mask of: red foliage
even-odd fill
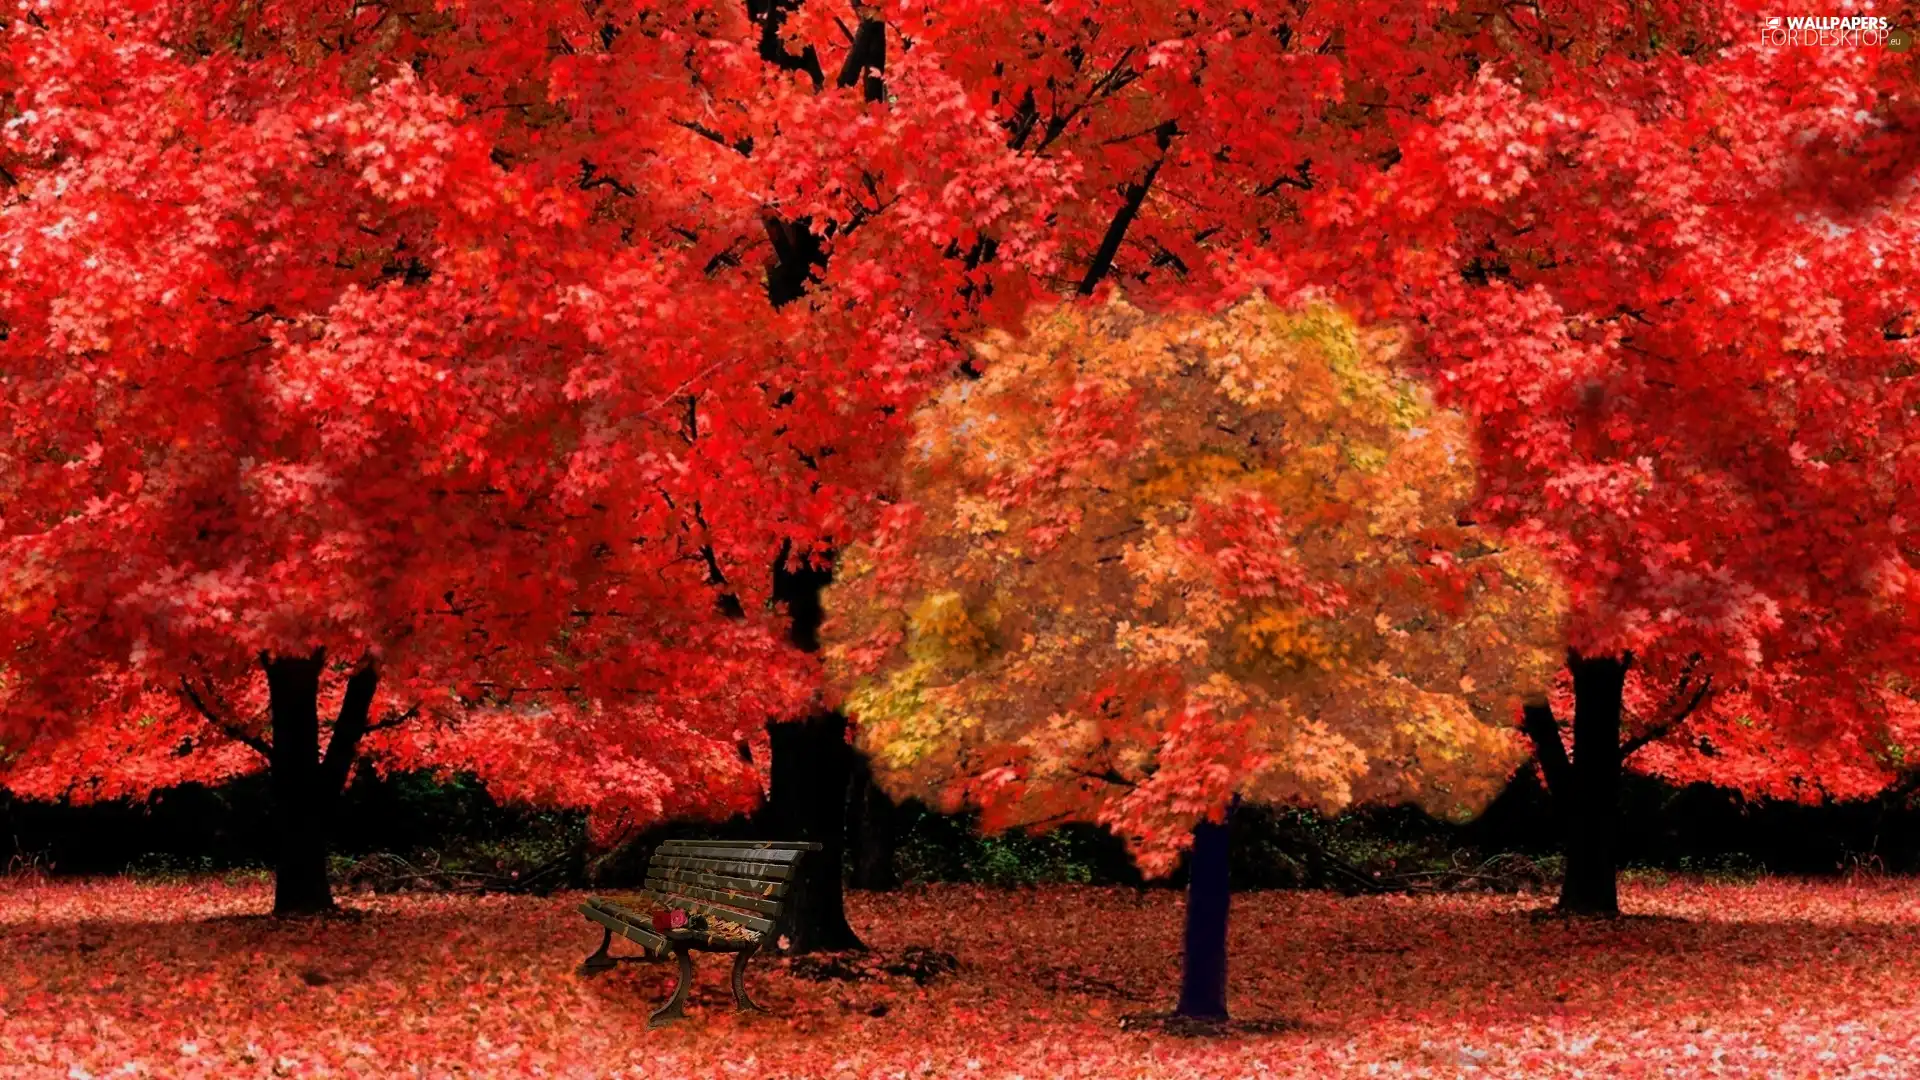
[[[265,744],[261,660],[324,653],[338,663],[323,692],[338,701],[352,672],[378,673],[380,700],[365,748],[380,764],[472,767],[501,795],[592,806],[599,824],[741,810],[759,797],[767,755],[742,756],[765,722],[805,708],[816,680],[768,603],[773,562],[845,531],[844,504],[895,403],[958,356],[949,338],[976,316],[959,292],[969,273],[938,254],[959,229],[997,226],[1001,302],[1016,299],[1023,270],[1050,258],[1008,215],[1039,221],[1060,186],[1054,162],[1015,160],[988,119],[926,55],[897,55],[887,74],[894,121],[854,93],[815,94],[755,55],[759,27],[740,4],[615,5],[587,11],[522,0],[381,8],[331,3],[69,2],[7,21],[2,56],[0,387],[0,727],[16,792],[93,798],[230,775],[260,763],[237,744]],[[757,264],[771,233],[805,232],[827,231],[844,297],[775,311]],[[875,228],[832,219],[867,199],[889,211]],[[856,143],[879,186],[860,184],[841,148]]]
[[[1436,815],[1471,817],[1506,784],[1519,758],[1510,717],[1560,663],[1562,593],[1539,555],[1457,522],[1474,497],[1471,436],[1461,416],[1437,411],[1396,360],[1399,335],[1361,328],[1324,307],[1293,312],[1251,300],[1218,317],[1149,316],[1118,300],[1091,314],[1068,308],[1037,316],[1023,340],[982,344],[990,368],[915,413],[916,436],[893,488],[899,520],[841,558],[822,635],[827,668],[887,793],[947,809],[978,806],[985,829],[1088,820],[1113,830],[1148,874],[1171,873],[1197,825],[1235,798],[1337,811],[1358,803],[1416,802]]]
[[[280,922],[241,915],[261,907],[260,888],[209,883],[157,886],[117,882],[0,885],[0,1075],[23,1078],[463,1075],[585,1077],[1273,1077],[1911,1076],[1920,1071],[1920,1020],[1910,991],[1920,973],[1920,892],[1911,882],[1628,886],[1627,905],[1646,916],[1611,924],[1536,918],[1537,899],[1475,895],[1349,899],[1293,891],[1245,894],[1235,899],[1233,1014],[1280,1027],[1195,1039],[1120,1027],[1121,1015],[1168,1008],[1177,976],[1178,892],[1051,888],[1006,892],[960,887],[850,897],[849,914],[880,953],[864,981],[809,981],[776,962],[756,961],[749,987],[774,1016],[733,1013],[721,961],[704,965],[687,1022],[649,1033],[642,1022],[671,981],[671,965],[628,965],[588,981],[572,969],[598,939],[567,899],[398,897],[356,900],[364,921]],[[960,969],[922,984],[886,972],[914,944],[955,953]]]
[[[1443,400],[1466,409],[1480,425],[1486,520],[1557,553],[1574,600],[1570,645],[1588,656],[1633,653],[1638,661],[1626,735],[1670,733],[1640,766],[1681,780],[1704,779],[1758,794],[1814,799],[1871,793],[1910,761],[1920,725],[1899,674],[1912,679],[1920,619],[1920,552],[1909,533],[1907,496],[1920,481],[1913,339],[1902,328],[1915,305],[1912,59],[1878,48],[1800,49],[1762,46],[1744,9],[1700,4],[1669,18],[1668,37],[1718,43],[1707,58],[1674,48],[1600,58],[1590,73],[1562,64],[1491,64],[1469,88],[1441,97],[1400,142],[1401,164],[1316,211],[1361,227],[1388,250],[1402,294],[1386,302],[1418,327]],[[1381,277],[1371,250],[1350,270],[1369,288]],[[1703,687],[1711,687],[1684,724],[1670,723]],[[1553,15],[1531,32],[1566,31]]]
[[[768,563],[857,533],[866,480],[908,404],[957,367],[975,330],[1012,323],[1031,297],[1122,280],[1141,302],[1205,303],[1258,285],[1288,295],[1307,285],[1416,329],[1442,391],[1483,424],[1486,517],[1556,551],[1576,593],[1576,644],[1673,670],[1691,657],[1753,702],[1793,700],[1760,684],[1778,675],[1832,703],[1809,726],[1801,710],[1767,712],[1804,747],[1898,743],[1880,687],[1856,674],[1912,662],[1918,577],[1900,497],[1919,486],[1911,373],[1916,283],[1910,53],[1759,47],[1746,4],[1569,0],[1528,6],[1380,1],[1270,9],[1233,0],[916,3],[842,13],[827,3],[266,2],[59,0],[7,23],[0,304],[0,576],[6,737],[79,722],[90,730],[42,759],[35,790],[131,790],[243,768],[226,731],[248,724],[261,652],[379,664],[385,698],[444,723],[373,746],[393,762],[473,764],[511,792],[596,805],[616,797],[586,763],[607,747],[668,746],[668,754],[617,761],[638,793],[613,808],[633,816],[735,808],[755,785],[733,748],[764,719],[805,705],[813,672],[778,646],[763,609]],[[197,726],[172,698],[185,674],[231,704],[230,724]],[[527,689],[559,686],[621,706],[527,704]],[[508,700],[480,738],[449,719]],[[738,623],[714,610],[719,579],[746,610]],[[1759,772],[1705,762],[1708,773],[1744,785]]]

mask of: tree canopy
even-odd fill
[[[811,706],[818,670],[782,644],[767,569],[865,536],[877,517],[871,493],[916,404],[961,374],[968,340],[1019,324],[1029,303],[1120,286],[1155,309],[1313,286],[1370,325],[1400,325],[1440,404],[1468,416],[1484,481],[1471,517],[1543,552],[1569,589],[1569,640],[1585,654],[1634,657],[1636,737],[1663,738],[1658,767],[1768,791],[1850,795],[1883,783],[1913,755],[1904,683],[1920,650],[1919,562],[1902,499],[1916,486],[1912,53],[1767,47],[1744,4],[1608,0],[1290,5],[1154,0],[832,6],[821,2],[46,0],[7,18],[0,68],[0,407],[1,739],[33,756],[32,790],[128,790],[241,768],[264,737],[262,658],[321,665],[327,712],[392,761],[472,764],[510,790],[595,803],[625,789],[630,815],[737,809],[757,785],[737,746],[765,719]],[[553,764],[636,746],[660,747],[605,789]],[[1666,722],[1709,686],[1684,727]]]
[[[1544,559],[1462,520],[1474,494],[1473,447],[1462,417],[1436,409],[1396,362],[1397,334],[1360,328],[1326,305],[1291,312],[1258,298],[1219,314],[1147,314],[1116,300],[1092,312],[1070,307],[1037,315],[1019,340],[1003,335],[982,347],[983,377],[954,385],[916,415],[893,506],[875,541],[848,552],[828,593],[829,668],[843,682],[860,741],[894,794],[984,807],[990,827],[1092,819],[1127,837],[1144,867],[1165,871],[1196,821],[1219,814],[1231,796],[1334,810],[1361,801],[1414,801],[1444,815],[1471,813],[1498,791],[1521,756],[1512,727],[1521,694],[1542,692],[1559,660],[1561,597]]]
[[[471,767],[506,795],[553,798],[628,821],[746,809],[765,784],[764,722],[806,709],[817,680],[769,602],[773,563],[843,531],[865,445],[882,444],[890,408],[940,364],[935,342],[968,310],[960,264],[939,255],[957,215],[985,227],[1050,190],[1051,164],[1013,162],[996,129],[935,66],[902,56],[888,73],[895,123],[858,91],[814,93],[752,47],[779,19],[735,5],[360,4],[74,3],[46,4],[7,23],[0,302],[0,585],[10,609],[0,628],[0,741],[15,755],[7,784],[28,794],[116,795],[253,768],[273,749],[268,690],[275,663],[317,668],[328,772],[340,775],[362,749],[383,764]],[[823,230],[862,302],[776,307],[807,281],[808,258],[758,273],[768,243],[817,248]],[[830,184],[837,134],[856,129],[869,152],[900,146],[884,191]],[[807,207],[841,197],[885,204],[885,225],[857,238]],[[1014,224],[999,263],[1011,283],[1023,261]],[[855,254],[869,238],[887,261],[864,273]],[[717,144],[707,121],[751,130]]]

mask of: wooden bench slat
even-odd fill
[[[652,859],[653,863],[706,873],[754,879],[783,881],[791,878],[794,865],[787,863],[751,862],[741,862],[728,859],[704,858],[657,854]]]
[[[713,847],[748,849],[815,851],[822,850],[823,845],[815,842],[742,841],[738,840],[671,840],[662,841],[660,848]]]
[[[648,875],[670,881],[688,883],[706,888],[740,893],[750,896],[769,898],[783,897],[789,887],[788,882],[771,879],[757,879],[719,875],[656,863],[649,866]]]
[[[805,849],[793,848],[731,847],[710,844],[662,844],[661,848],[675,856],[714,858],[748,862],[793,863],[806,853]]]
[[[597,896],[588,898],[586,906],[628,922],[647,935],[654,937],[660,936],[650,928],[650,912],[643,912],[629,907],[612,898]]]
[[[646,884],[649,889],[664,896],[684,896],[774,917],[780,915],[781,905],[779,901],[760,898],[754,896],[708,889],[681,882],[666,880],[656,877],[649,877]]]
[[[648,1017],[648,1028],[684,1016],[683,1007],[694,977],[693,951],[734,953],[732,987],[736,1009],[759,1009],[746,995],[743,978],[747,963],[776,931],[799,856],[823,847],[809,842],[684,840],[663,842],[654,850],[647,866],[646,891],[618,898],[591,896],[579,910],[606,931],[598,949],[579,965],[580,975],[588,976],[613,968],[620,959],[665,960],[670,950],[680,966],[671,999]],[[661,908],[676,908],[707,917],[702,931],[682,928],[661,932],[652,930],[654,917]],[[644,957],[612,957],[608,947],[614,933],[643,947]]]
[[[765,934],[774,930],[776,925],[774,921],[766,917],[697,900],[674,896],[672,906],[678,906],[710,916],[734,922],[760,933]]]
[[[590,919],[605,926],[614,932],[642,946],[651,955],[657,955],[666,951],[667,943],[665,939],[647,928],[636,925],[616,912],[602,909],[591,903],[582,905],[580,910]]]
[[[635,911],[617,902],[612,902],[620,911],[630,913],[629,918],[650,917],[652,907],[677,907],[737,923],[762,934],[772,931],[776,924],[771,920],[759,915],[677,895],[665,895],[649,890],[649,894],[634,898],[650,907],[646,912]]]

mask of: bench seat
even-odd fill
[[[579,910],[604,930],[602,943],[581,965],[582,975],[594,975],[622,961],[663,961],[671,954],[679,963],[679,975],[671,999],[649,1017],[649,1028],[684,1016],[683,1005],[693,979],[692,951],[735,953],[732,984],[736,1007],[762,1012],[745,994],[744,974],[748,959],[777,934],[801,855],[820,849],[820,844],[760,841],[677,840],[662,842],[649,861],[645,890],[632,893],[590,897]],[[656,931],[651,924],[653,912],[672,907],[705,917],[710,928]],[[642,948],[639,956],[611,956],[608,949],[615,934]]]
[[[665,952],[672,941],[682,941],[702,951],[735,951],[758,948],[765,937],[764,933],[734,920],[706,912],[710,923],[725,923],[728,929],[701,931],[682,928],[658,933],[651,928],[651,913],[662,908],[685,907],[684,899],[665,894],[644,892],[629,894],[614,894],[590,898],[587,904],[595,906],[599,913],[617,918],[643,933],[629,938],[657,952]]]

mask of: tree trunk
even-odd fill
[[[898,887],[893,865],[895,834],[893,801],[874,782],[867,764],[855,754],[850,778],[848,801],[848,843],[851,850],[850,883],[854,888],[875,891],[889,891]]]
[[[269,687],[271,722],[270,782],[275,843],[275,915],[327,913],[334,909],[327,872],[327,854],[320,770],[318,698],[324,659],[318,652],[308,657],[274,657],[263,660]]]
[[[847,719],[837,712],[770,724],[770,790],[763,816],[775,839],[820,842],[822,850],[806,854],[786,908],[788,948],[791,953],[865,948],[845,917],[842,871],[849,777],[856,758],[846,739]],[[831,580],[831,571],[804,565],[791,571],[786,567],[787,549],[783,548],[773,567],[773,597],[788,610],[790,641],[803,651],[814,652],[819,648],[818,631],[824,617],[820,593]]]
[[[1219,823],[1204,821],[1195,827],[1193,844],[1188,860],[1189,879],[1186,912],[1182,988],[1175,1016],[1206,1020],[1225,1020],[1228,1016],[1226,997],[1227,973],[1227,937],[1230,893],[1229,866],[1229,823],[1225,818]]]
[[[847,787],[853,753],[846,741],[847,722],[842,714],[826,713],[795,722],[769,724],[772,757],[767,819],[776,839],[819,842],[823,849],[803,855],[794,890],[787,904],[789,953],[866,948],[845,917],[842,872]]]
[[[361,739],[367,730],[379,674],[371,661],[363,662],[350,676],[324,757],[320,751],[318,700],[325,664],[323,650],[304,657],[261,657],[268,682],[271,740],[268,751],[275,857],[275,915],[323,914],[335,910],[328,877],[327,826],[347,780]]]
[[[1585,657],[1570,653],[1569,664],[1575,690],[1574,747],[1565,800],[1556,792],[1566,830],[1566,863],[1559,909],[1570,914],[1613,916],[1618,914],[1615,844],[1622,759],[1621,750],[1622,691],[1631,656]]]

